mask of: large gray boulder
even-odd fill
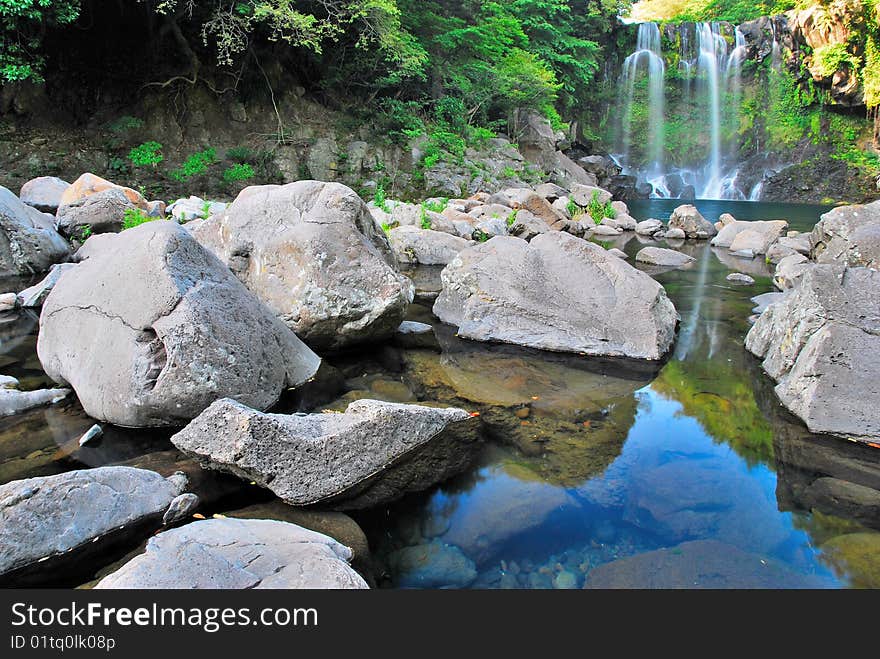
[[[21,202],[18,197],[4,187],[0,186],[0,276],[24,275],[45,272],[54,264],[69,259],[69,246],[62,236],[55,230],[53,218]]]
[[[392,250],[399,262],[403,263],[427,265],[446,265],[463,249],[473,242],[443,232],[411,226],[401,226],[391,230],[388,235]]]
[[[707,239],[716,235],[717,231],[716,227],[702,216],[695,206],[687,204],[676,208],[671,215],[668,224],[669,229],[681,229],[687,238],[695,239]]]
[[[360,400],[351,403],[344,413],[284,414],[264,414],[229,399],[216,402],[186,427],[171,438],[175,446],[207,467],[226,471],[267,488],[289,503],[300,506],[330,501],[336,508],[356,508],[371,507],[398,498],[408,491],[421,490],[443,480],[467,465],[471,457],[470,450],[478,444],[476,431],[477,421],[465,410]]]
[[[366,581],[349,565],[352,554],[350,549],[327,536],[290,523],[275,520],[219,518],[195,522],[155,535],[147,544],[145,553],[137,556],[98,583],[97,589],[367,589]]]
[[[221,262],[173,221],[153,221],[115,235],[110,249],[101,249],[61,277],[43,304],[36,350],[45,371],[55,381],[73,386],[88,416],[119,425],[136,427],[182,425],[199,414],[217,398],[233,395],[245,403],[263,409],[275,403],[284,389],[302,384],[316,373],[321,360],[313,353],[261,303],[249,293]]]
[[[782,403],[805,422],[810,431],[872,441],[880,440],[880,409],[876,403],[880,398],[880,272],[868,269],[817,264],[806,271],[790,294],[764,311],[746,337],[746,348],[763,360],[762,367],[777,383],[775,390]]]
[[[462,251],[442,272],[443,289],[434,306],[434,313],[444,322],[457,326],[459,336],[476,340],[510,343],[553,351],[650,359],[660,359],[671,345],[678,316],[663,287],[651,278],[597,245],[562,232],[540,234],[529,242],[511,237],[498,237]]]
[[[122,526],[130,533],[142,528],[145,536],[162,525],[163,515],[176,497],[182,493],[186,479],[177,475],[167,479],[152,471],[127,467],[100,467],[94,469],[78,470],[51,476],[12,481],[0,487],[0,582],[39,581],[39,571],[49,574],[47,562],[58,563],[66,559],[76,560],[76,550],[88,548],[105,536],[117,535]]]
[[[62,196],[70,184],[60,178],[52,176],[42,176],[28,181],[22,186],[19,196],[22,202],[42,212],[54,214],[60,205]]]
[[[863,266],[880,269],[880,200],[868,204],[838,207],[824,214],[814,228],[810,237],[812,258],[820,263],[839,263],[852,266]]]
[[[304,341],[317,349],[338,349],[356,343],[390,337],[403,318],[406,307],[413,299],[414,290],[411,281],[397,272],[387,238],[376,226],[367,207],[354,191],[342,184],[313,181],[300,181],[281,186],[271,185],[246,188],[224,213],[207,220],[192,232],[197,240],[220,257],[240,280]]]

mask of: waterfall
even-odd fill
[[[638,26],[636,50],[624,60],[621,87],[624,91],[623,114],[623,127],[621,131],[621,142],[619,150],[619,157],[621,161],[628,164],[630,159],[632,112],[632,104],[636,81],[642,72],[647,72],[649,115],[648,156],[648,171],[655,175],[663,172],[663,132],[665,89],[665,64],[661,52],[661,40],[659,28],[655,23],[643,23]]]
[[[676,161],[678,154],[665,152],[665,62],[661,48],[661,32],[655,23],[639,23],[635,50],[625,59],[618,89],[618,106],[621,110],[615,158],[626,174],[635,176],[641,184],[649,184],[653,197],[679,197],[692,188],[691,194],[699,198],[718,199],[746,199],[737,182],[738,168],[728,166],[736,154],[736,144],[725,142],[724,133],[739,127],[739,111],[742,95],[742,69],[747,53],[745,35],[737,28],[732,31],[729,24],[703,22],[681,24],[678,28],[679,41],[677,82],[680,86],[682,108],[697,108],[689,120],[695,133],[707,136],[705,150],[695,162]],[[647,118],[644,139],[633,144],[633,119],[636,112],[634,101],[638,82],[646,81],[647,94],[640,97],[646,111],[638,114],[643,122]]]

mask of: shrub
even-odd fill
[[[131,149],[128,155],[128,158],[134,166],[155,166],[165,159],[161,152],[163,145],[155,141],[149,141]]]
[[[517,170],[510,166],[505,166],[501,172],[501,177],[505,179],[512,179],[517,178],[518,173]]]
[[[377,185],[376,190],[374,194],[374,202],[377,207],[383,211],[387,213],[391,212],[387,204],[385,188],[381,181]]]
[[[515,222],[517,217],[518,211],[519,210],[513,210],[509,215],[507,218],[506,223],[508,227],[511,227]]]
[[[238,163],[224,170],[223,179],[228,183],[233,183],[239,181],[249,180],[255,176],[255,171],[250,164],[242,163]]]
[[[129,208],[124,211],[123,230],[129,229],[157,219],[158,218],[149,216],[142,210],[138,208]]]
[[[600,203],[598,196],[598,191],[594,190],[587,206],[587,212],[593,220],[596,225],[600,224],[605,218],[613,219],[615,215],[613,207],[610,202]]]
[[[431,229],[432,225],[431,221],[427,214],[427,210],[425,204],[423,203],[420,208],[420,225],[422,229]]]
[[[441,200],[437,201],[432,200],[423,202],[422,206],[426,209],[430,211],[438,213],[442,213],[447,207],[449,202],[448,198],[442,198]]]
[[[217,162],[216,152],[214,148],[208,148],[202,151],[191,154],[183,163],[180,168],[172,171],[170,175],[173,179],[182,182],[190,178],[204,173],[209,166]]]
[[[79,234],[79,238],[80,242],[85,242],[92,234],[92,228],[90,225],[86,225],[80,228]]]

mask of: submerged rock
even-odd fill
[[[668,225],[669,229],[681,229],[687,238],[696,238],[707,239],[715,235],[717,231],[714,225],[706,220],[700,213],[695,206],[687,204],[676,208],[671,215]]]
[[[583,588],[592,589],[633,588],[644,589],[670,589],[675,588],[722,589],[727,588],[746,589],[815,588],[827,585],[816,577],[797,573],[785,565],[767,556],[745,552],[733,546],[713,540],[697,540],[683,543],[674,547],[656,550],[621,559],[593,568]]]
[[[726,281],[739,285],[751,285],[755,283],[755,280],[751,276],[741,273],[737,272],[729,274],[726,278]]]
[[[395,576],[395,585],[405,588],[463,588],[468,586],[478,577],[474,563],[456,546],[435,541],[431,543],[406,547],[391,553],[387,560]]]
[[[696,260],[695,258],[674,250],[656,247],[645,247],[636,254],[635,261],[651,265],[678,268],[690,267]]]
[[[225,518],[200,521],[161,533],[149,540],[145,551],[99,582],[95,589],[299,589],[310,588],[333,589],[366,589],[368,584],[350,566],[351,550],[327,536],[284,522],[269,520],[249,520]]]
[[[424,489],[447,478],[467,466],[478,443],[477,420],[464,410],[360,400],[350,404],[344,413],[296,414],[264,414],[228,399],[216,402],[185,428],[171,438],[176,446],[208,467],[227,471],[266,487],[292,505],[306,505],[329,501],[337,508],[365,508],[394,500],[407,492]]]
[[[356,343],[389,338],[402,320],[406,308],[413,298],[413,283],[396,271],[387,238],[381,230],[377,230],[369,210],[355,192],[341,184],[312,181],[300,181],[282,186],[270,185],[246,188],[225,212],[206,221],[192,232],[197,240],[220,257],[240,280],[308,344],[319,349],[338,349]]]
[[[830,564],[838,575],[851,583],[853,587],[875,589],[880,588],[880,533],[850,533],[830,539],[821,546],[823,560]]]
[[[56,403],[64,399],[71,391],[65,388],[45,389],[30,391],[23,391],[5,387],[0,389],[0,417],[14,415],[33,408]]]
[[[812,258],[820,263],[839,263],[852,266],[863,266],[880,269],[880,200],[869,204],[838,207],[824,214],[814,228],[810,237]]]
[[[671,345],[678,316],[663,287],[651,278],[599,246],[562,232],[550,232],[536,237],[529,243],[510,237],[500,237],[464,250],[442,271],[443,290],[433,307],[434,313],[444,322],[457,326],[459,335],[469,339],[510,343],[554,351],[651,359],[660,359]],[[571,285],[582,281],[586,285]]]
[[[244,403],[264,409],[276,402],[284,389],[300,385],[314,375],[321,361],[236,280],[228,270],[176,223],[155,220],[114,236],[112,248],[101,250],[62,276],[44,303],[36,349],[46,373],[57,382],[71,385],[87,413],[97,420],[133,427],[179,425],[193,418],[219,397],[236,394]]]
[[[763,359],[762,368],[777,382],[776,393],[785,406],[804,421],[811,431],[875,441],[880,437],[880,410],[877,405],[880,395],[880,273],[866,268],[849,268],[827,265],[816,265],[805,272],[799,285],[783,300],[767,308],[747,335],[745,345],[750,352]]]
[[[54,264],[69,259],[69,245],[55,229],[53,218],[20,201],[10,190],[0,186],[0,276],[22,275],[45,272]]]
[[[100,537],[120,534],[121,528],[129,535],[141,530],[148,533],[161,525],[161,518],[171,503],[183,490],[185,478],[164,478],[155,472],[125,467],[101,467],[93,469],[72,471],[52,476],[13,481],[0,487],[0,516],[4,521],[0,526],[0,582],[33,583],[51,580],[52,570],[63,562],[78,560],[74,550],[92,547]]]

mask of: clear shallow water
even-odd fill
[[[328,360],[343,373],[345,394],[333,402],[288,401],[280,409],[343,408],[353,399],[368,397],[402,402],[427,401],[460,406],[480,413],[489,438],[474,467],[450,481],[386,507],[353,515],[368,534],[380,587],[552,588],[557,587],[822,587],[877,586],[880,526],[876,508],[849,506],[822,494],[820,478],[880,491],[880,450],[811,434],[777,404],[770,382],[742,345],[753,305],[749,297],[771,290],[770,273],[763,262],[738,260],[701,242],[674,245],[699,259],[690,270],[651,273],[666,287],[682,318],[672,358],[661,364],[588,359],[459,340],[430,313],[430,302],[412,305],[409,318],[434,324],[438,345],[424,349],[404,349],[388,345]],[[74,400],[0,420],[0,482],[117,462],[169,472],[183,468],[205,493],[203,514],[220,513],[269,498],[264,492],[227,476],[202,471],[181,457],[169,442],[170,431],[143,432],[106,427],[103,440],[80,448],[76,440],[92,423]],[[21,378],[24,389],[47,385],[35,353],[36,315],[0,319],[0,372]],[[822,209],[818,207],[698,201],[709,220],[726,211],[744,219],[787,218],[795,229],[809,229]],[[667,217],[678,201],[654,200],[629,204],[635,218]],[[630,235],[610,242],[632,255],[651,241]],[[754,275],[756,285],[738,288],[723,279],[734,269]],[[437,289],[438,269],[415,272],[420,290]]]

